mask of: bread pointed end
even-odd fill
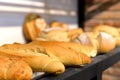
[[[92,60],[90,57],[83,53],[80,53],[79,56],[81,59],[82,64],[81,65],[89,64],[93,61]]]
[[[43,70],[47,72],[48,73],[52,73],[56,75],[62,74],[65,70],[65,66],[61,63],[63,62],[60,62],[60,61],[56,59],[52,59],[46,66],[44,66]],[[49,69],[49,70],[48,71],[48,69]]]

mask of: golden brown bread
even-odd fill
[[[48,45],[52,45],[53,46],[54,45],[63,47],[68,48],[74,50],[79,53],[83,53],[90,57],[91,57],[91,53],[92,55],[98,53],[96,51],[92,46],[88,46],[76,43],[71,42],[67,42],[53,41],[42,41],[36,40],[29,43],[31,44],[35,44],[44,45],[44,44]]]
[[[97,38],[100,33],[98,32],[86,32],[86,36],[87,35],[89,39],[91,44],[98,50],[99,44],[98,40],[97,39]]]
[[[68,36],[72,42],[77,36],[78,36],[83,33],[83,29],[81,28],[77,28],[79,29],[72,29],[68,31]]]
[[[0,47],[0,55],[13,56],[18,56],[22,58],[20,59],[22,59],[27,63],[28,63],[33,70],[33,71],[44,72],[59,74],[63,73],[65,69],[64,65],[57,59],[53,57],[50,57],[49,54],[48,56],[44,50],[45,49],[40,46],[35,45],[31,46],[29,46],[22,44],[7,44]]]
[[[120,46],[120,28],[117,28],[118,32],[119,32],[119,36],[117,38],[117,45]]]
[[[36,18],[38,19],[34,20],[34,26],[37,27],[42,31],[43,31],[47,28],[47,24],[45,20],[42,18]]]
[[[60,46],[56,46],[52,45],[54,46],[46,45],[48,46],[44,45],[43,45],[46,49],[47,50],[48,50],[54,55],[58,57],[58,58],[64,65],[69,66],[82,65],[91,63],[91,58],[86,55],[82,53],[79,53],[74,50],[64,47]]]
[[[68,34],[66,31],[58,30],[52,30],[48,32],[42,32],[38,38],[37,39],[37,40],[41,40],[41,38],[47,41],[64,41],[68,42],[69,41]]]
[[[23,27],[23,31],[24,35],[27,40],[31,41],[35,39],[37,38],[35,37],[38,37],[41,31],[38,27],[34,26],[34,20],[32,21],[28,21],[24,23]]]
[[[24,35],[27,40],[31,41],[35,39],[39,36],[40,32],[46,29],[47,28],[47,24],[45,20],[40,16],[37,14],[29,13],[31,14],[26,15],[23,26],[23,31]]]
[[[0,80],[31,80],[32,76],[32,70],[28,64],[20,59],[21,58],[14,57],[0,56]]]
[[[40,44],[40,47],[41,46],[45,47],[47,54],[52,57],[52,56],[58,58],[65,66],[69,66],[82,65],[91,63],[91,58],[86,55],[82,53],[80,53],[74,52],[76,51],[65,47],[59,46],[53,44],[52,46],[48,44]],[[31,45],[39,45],[39,44],[28,44]]]
[[[114,49],[116,45],[116,41],[114,37],[113,37],[109,34],[105,32],[87,32],[86,35],[90,38],[88,39],[92,44],[98,51],[99,52],[105,52],[106,53]],[[109,45],[108,46],[108,44],[109,44]]]
[[[98,42],[99,47],[98,45],[98,51],[101,52],[108,52],[112,50],[116,47],[116,39],[110,35],[106,33],[102,32],[101,31],[97,38]]]
[[[54,45],[54,43],[52,46],[48,44],[36,44],[35,42],[35,44],[31,42],[32,43],[25,44],[23,45],[31,46],[35,47],[33,46],[40,46],[41,51],[40,49],[40,51],[43,53],[45,53],[45,54],[50,56],[50,57],[59,59],[65,66],[69,66],[82,65],[91,63],[91,58],[86,55],[82,53],[79,53],[72,49],[66,47]],[[13,45],[21,45],[17,43],[16,43]],[[46,48],[45,49],[45,50],[41,48],[42,47]]]
[[[119,33],[118,29],[112,26],[106,25],[98,25],[100,26],[95,26],[92,31],[95,32],[105,32],[113,36],[116,40],[116,46],[119,46],[120,44],[120,40]]]
[[[79,43],[83,45],[84,45],[86,50],[83,50],[87,52],[87,51],[90,51],[90,57],[95,57],[97,54],[97,45],[98,47],[96,38],[94,38],[93,34],[90,32],[84,32],[82,33],[74,39],[75,44],[76,43]],[[92,38],[91,39],[91,37],[92,37]],[[90,50],[88,50],[88,49],[89,49]]]
[[[119,35],[119,33],[117,29],[118,28],[112,27],[114,26],[104,25],[97,25],[99,26],[95,26],[92,30],[93,32],[96,31],[101,32],[105,32],[115,37]]]
[[[65,23],[56,21],[52,21],[50,24],[50,28],[59,27],[63,30],[66,31],[68,30],[68,25]]]

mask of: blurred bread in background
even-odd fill
[[[67,31],[69,28],[68,24],[62,22],[56,21],[52,21],[49,26],[51,28],[58,27],[62,29],[63,30]]]

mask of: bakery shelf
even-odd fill
[[[63,74],[59,75],[56,76],[51,74],[52,75],[48,74],[50,75],[37,76],[37,77],[33,79],[36,80],[102,80],[102,73],[103,71],[111,66],[120,60],[120,47],[116,47],[115,49],[105,54],[103,54],[99,55],[92,59],[92,63],[88,65],[86,65],[83,67],[70,67],[66,68],[65,72]]]

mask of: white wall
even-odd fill
[[[27,14],[32,12],[40,14],[48,23],[52,21],[52,20],[56,20],[67,23],[70,25],[70,28],[73,28],[77,26],[76,23],[77,25],[77,13],[76,15],[77,8],[75,7],[77,7],[76,3],[77,5],[77,0],[0,0],[0,45],[4,44],[5,43],[11,43],[16,42],[25,43],[24,38],[22,34],[22,27],[24,19]]]
[[[0,45],[7,44],[7,43],[11,44],[15,42],[21,43],[25,43],[25,42],[22,32],[22,28],[19,26],[15,27],[17,26],[13,27],[0,27]]]

